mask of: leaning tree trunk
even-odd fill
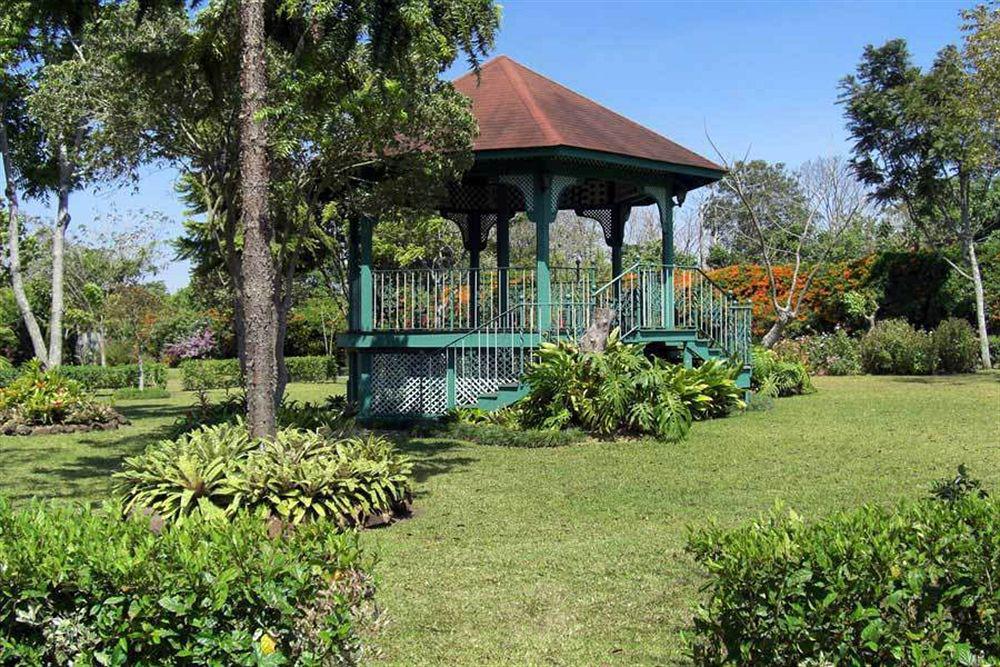
[[[976,305],[976,316],[980,350],[981,363],[984,369],[990,369],[992,365],[989,344],[986,318],[984,290],[980,268],[976,252],[974,239],[969,235],[963,241],[970,266]]]
[[[777,309],[777,318],[772,326],[763,337],[761,343],[764,348],[769,349],[773,347],[783,336],[785,330],[794,316],[789,312],[783,309]]]
[[[5,194],[7,202],[9,220],[8,227],[8,240],[9,266],[12,288],[16,304],[29,334],[35,356],[45,365],[48,361],[48,354],[43,335],[32,310],[26,294],[21,269],[19,250],[20,221],[19,202],[13,176],[13,166],[5,126],[0,121],[0,160],[3,164],[5,175]],[[0,105],[0,112],[4,111]]]
[[[62,320],[64,311],[64,273],[65,235],[70,221],[69,208],[69,195],[72,183],[72,167],[64,144],[60,144],[58,151],[58,165],[59,175],[57,216],[53,230],[52,251],[51,310],[50,308],[48,367],[55,367],[61,365],[63,336]]]
[[[272,438],[276,431],[276,415],[274,395],[278,380],[275,349],[278,336],[276,314],[274,310],[275,268],[270,246],[273,234],[268,208],[269,169],[267,153],[267,130],[260,115],[264,108],[267,89],[264,32],[264,0],[240,0],[239,17],[241,40],[240,88],[241,94],[240,125],[240,192],[244,239],[242,258],[243,305],[246,328],[246,371],[245,380],[249,429],[252,437]]]

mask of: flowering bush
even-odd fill
[[[780,358],[799,362],[805,365],[810,373],[818,375],[854,375],[862,373],[859,341],[851,337],[842,329],[837,329],[833,334],[820,334],[781,341],[773,348]]]
[[[845,292],[861,289],[867,284],[873,257],[848,262],[832,264],[823,268],[816,274],[803,298],[801,311],[796,323],[797,328],[807,327],[816,330],[831,330],[838,324],[848,320],[842,296]],[[734,265],[710,271],[709,276],[724,288],[732,291],[739,300],[752,302],[753,309],[753,327],[755,335],[763,335],[774,323],[775,315],[770,296],[770,287],[766,267],[759,265]],[[786,294],[792,280],[793,266],[775,266],[774,271],[780,297]],[[806,277],[801,270],[795,282],[799,289],[804,286]]]
[[[199,359],[209,356],[216,348],[216,342],[214,333],[210,328],[206,327],[201,330],[193,333],[186,337],[168,345],[164,349],[164,355],[168,358],[175,361],[191,359]]]

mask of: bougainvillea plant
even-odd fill
[[[206,358],[216,349],[216,342],[214,333],[210,328],[206,327],[182,339],[168,345],[164,349],[164,354],[177,360]]]

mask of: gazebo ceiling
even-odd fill
[[[479,124],[479,134],[473,145],[477,158],[487,157],[493,151],[513,156],[536,149],[579,149],[588,153],[588,159],[602,161],[601,154],[607,154],[608,164],[616,164],[614,158],[633,158],[652,170],[675,171],[695,177],[694,187],[716,180],[725,172],[722,167],[651,130],[529,69],[506,56],[501,55],[483,64],[478,72],[470,72],[453,81],[455,88],[471,99],[473,112]]]

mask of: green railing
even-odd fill
[[[537,282],[535,269],[512,267],[480,269],[413,269],[373,271],[373,329],[379,331],[457,331],[470,330],[510,312],[518,312],[519,305],[536,301]],[[586,302],[596,283],[596,269],[577,267],[550,267],[550,289],[553,303]]]
[[[550,268],[550,301],[541,305],[536,302],[537,282],[534,268],[392,270],[374,271],[373,322],[375,331],[455,331],[468,333],[455,341],[449,349],[480,349],[489,341],[500,341],[496,334],[536,334],[557,338],[580,335],[592,321],[595,308],[608,308],[614,312],[614,324],[625,339],[640,331],[690,330],[732,358],[750,363],[751,306],[741,303],[697,267],[635,263],[610,281],[598,286],[594,268],[554,267]],[[539,322],[550,323],[541,332]]]

